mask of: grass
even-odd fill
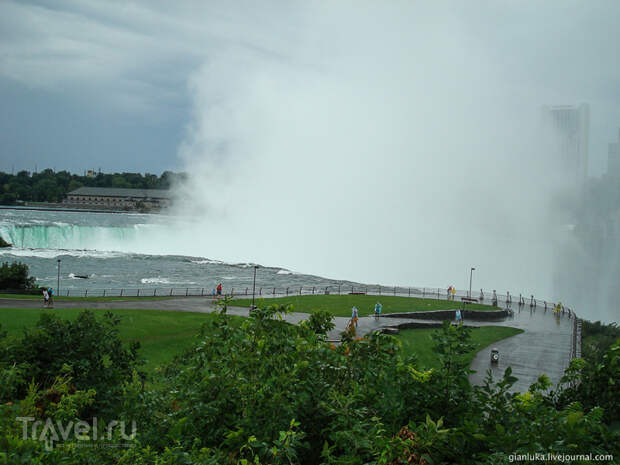
[[[139,353],[147,362],[143,369],[151,372],[157,367],[169,362],[177,355],[194,343],[201,325],[214,317],[214,314],[150,310],[112,310],[112,313],[122,318],[119,327],[119,337],[124,342],[139,341],[141,345]],[[57,309],[53,310],[33,309],[0,309],[0,322],[3,331],[7,331],[9,337],[22,335],[24,329],[34,327],[38,320],[41,313],[52,312],[63,318],[70,319],[75,319],[84,309]],[[111,310],[102,309],[90,309],[95,315],[100,316]]]
[[[142,296],[138,297],[134,296],[105,296],[107,297],[99,296],[88,297],[70,296],[54,296],[54,300],[69,301],[116,301],[139,300],[147,301],[152,300],[165,300],[177,297],[163,296]],[[6,294],[0,293],[0,298],[10,299],[31,300],[39,300],[43,301],[43,296],[38,294]]]
[[[415,354],[418,359],[420,367],[428,369],[439,367],[439,361],[436,354],[432,350],[434,343],[430,335],[439,329],[423,329],[417,329],[403,330],[396,336],[403,343],[403,354]],[[471,352],[463,356],[466,361],[470,363],[479,351],[500,340],[522,333],[524,330],[509,327],[495,326],[486,326],[478,328],[472,328],[471,336],[471,342],[475,345],[475,349]]]
[[[296,312],[310,313],[315,310],[327,310],[334,316],[351,317],[351,307],[356,306],[359,311],[359,316],[374,315],[374,307],[377,301],[382,304],[382,313],[397,313],[452,309],[462,309],[462,302],[409,297],[365,295],[305,295],[303,296],[293,296],[276,298],[260,299],[256,301],[256,305],[285,304],[292,304]],[[467,304],[466,308],[474,310],[497,310],[497,307],[479,304]],[[251,307],[251,299],[237,299],[233,301],[233,306]]]

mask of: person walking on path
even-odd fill
[[[454,299],[456,293],[456,291],[455,287],[451,286],[451,300],[455,300]]]
[[[221,296],[222,294],[222,283],[219,283],[217,287],[216,288],[216,292],[217,296]]]
[[[356,306],[353,306],[352,309],[352,314],[351,321],[357,328],[358,322],[358,310]]]
[[[380,317],[382,309],[382,306],[378,301],[375,305],[374,309],[375,315],[376,318]]]
[[[43,294],[44,302],[44,308],[47,308],[49,304],[49,295],[47,289],[43,289],[42,294]]]
[[[53,288],[49,287],[47,291],[48,293],[48,306],[49,308],[53,308],[54,303],[53,302],[54,291]]]

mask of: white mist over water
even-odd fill
[[[251,12],[237,16],[230,26],[240,45],[215,51],[190,82],[195,106],[194,120],[180,152],[191,177],[184,190],[191,202],[182,202],[182,211],[200,219],[200,225],[175,237],[198,254],[228,261],[247,261],[270,264],[319,275],[386,284],[468,287],[469,267],[476,267],[473,287],[529,292],[553,299],[553,245],[558,226],[550,201],[563,182],[555,173],[556,162],[539,135],[539,106],[551,96],[511,75],[498,48],[477,38],[465,14],[442,4],[399,2],[359,7],[320,3],[300,4],[293,14],[254,17]]]
[[[122,170],[133,164],[155,172],[175,164],[144,148],[139,122],[147,125],[148,141],[165,148],[193,100],[192,120],[179,153],[191,175],[180,210],[195,219],[168,226],[152,219],[157,227],[82,224],[11,230],[7,233],[34,232],[22,243],[43,245],[35,252],[24,245],[19,254],[57,254],[51,247],[108,251],[162,255],[182,254],[238,262],[257,262],[330,276],[393,284],[467,287],[470,267],[475,265],[474,286],[560,299],[593,316],[603,308],[615,308],[615,284],[620,278],[620,227],[615,208],[614,179],[591,181],[581,202],[561,164],[537,134],[541,104],[591,104],[590,175],[604,173],[608,141],[615,139],[620,113],[616,83],[620,81],[618,13],[620,5],[616,0],[527,2],[475,0],[464,2],[291,0],[180,2],[173,8],[162,2],[135,0],[126,9],[105,4],[65,2],[57,8],[14,2],[2,9],[11,33],[5,35],[5,48],[11,51],[0,72],[7,79],[24,85],[29,91],[6,102],[15,114],[58,114],[51,127],[43,117],[38,130],[26,120],[10,118],[8,135],[38,133],[44,151],[33,150],[26,136],[23,147],[58,166],[60,154],[88,153],[89,162]],[[59,101],[77,103],[75,113],[58,111]],[[111,116],[99,127],[89,110]],[[36,96],[38,88],[55,95],[48,103]],[[105,141],[84,151],[82,141]],[[118,159],[128,146],[134,161]],[[592,303],[592,293],[613,305]],[[87,124],[76,130],[76,115]],[[83,163],[84,157],[73,157],[71,165]],[[52,52],[33,56],[32,49]]]

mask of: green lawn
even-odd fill
[[[382,306],[382,313],[416,312],[434,310],[457,309],[462,308],[462,301],[446,301],[411,297],[360,295],[304,295],[275,298],[261,299],[256,300],[256,305],[283,304],[293,304],[294,311],[310,313],[315,310],[327,310],[334,316],[351,317],[351,309],[354,305],[358,308],[360,316],[373,315],[376,302],[380,302]],[[467,304],[466,309],[485,310],[495,310],[499,308],[487,305],[476,304]],[[235,299],[232,305],[246,307],[251,307],[251,299]]]
[[[121,317],[120,336],[123,342],[137,341],[141,342],[140,355],[148,361],[144,368],[150,372],[156,367],[172,360],[175,355],[179,354],[186,348],[190,347],[203,323],[214,317],[212,314],[150,310],[112,310],[112,313]],[[7,331],[9,337],[21,335],[24,328],[33,327],[43,312],[52,312],[64,318],[75,319],[83,309],[57,309],[53,310],[33,309],[0,309],[0,322],[3,331]],[[101,315],[110,310],[100,309],[90,309],[96,315]]]
[[[145,301],[154,300],[163,300],[175,298],[170,296],[142,296],[138,297],[134,296],[105,296],[107,297],[99,296],[88,297],[70,296],[69,297],[63,296],[54,296],[54,300],[71,301],[124,301],[141,300]],[[44,301],[42,294],[8,294],[0,293],[0,298],[11,299],[38,300]]]
[[[439,367],[439,362],[437,356],[432,350],[434,341],[431,339],[431,334],[439,329],[410,329],[401,331],[397,336],[403,345],[403,353],[408,354],[415,353],[418,359],[420,367],[428,369]],[[476,353],[495,342],[515,335],[523,332],[523,330],[509,327],[491,326],[486,326],[478,328],[472,328],[471,337],[471,341],[477,348],[464,356],[470,364]]]

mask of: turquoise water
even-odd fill
[[[225,263],[214,257],[176,255],[165,251],[165,238],[172,234],[169,227],[172,218],[159,215],[43,211],[0,209],[0,235],[15,247],[0,250],[0,261],[20,261],[27,264],[40,285],[56,286],[59,259],[61,275],[61,290],[105,289],[153,289],[186,288],[204,289],[208,293],[221,281],[226,290],[251,288],[253,279],[253,263]],[[319,287],[358,284],[342,280],[336,280],[298,273],[278,267],[259,267],[256,282],[258,288],[313,286]]]

